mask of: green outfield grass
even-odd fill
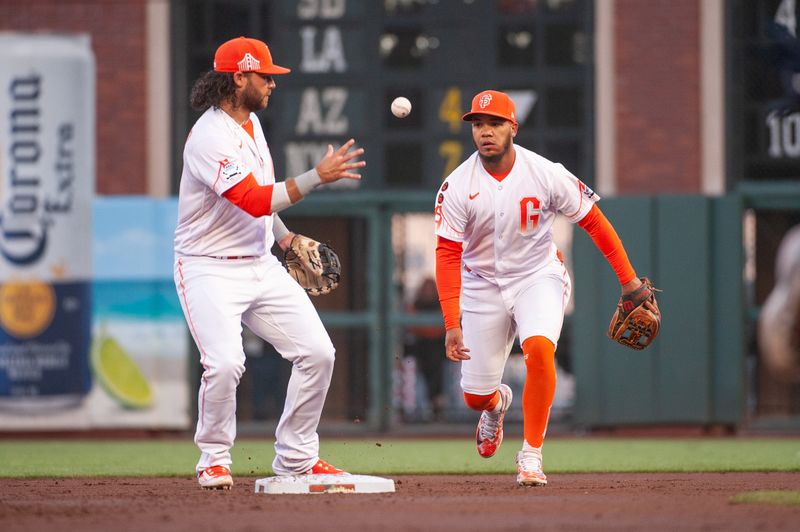
[[[623,439],[622,438],[549,438],[544,447],[545,469],[548,473],[609,472],[722,472],[745,471],[800,471],[800,438]],[[0,477],[146,476],[183,476],[192,474],[199,453],[188,436],[183,440],[18,440],[0,441],[0,455],[3,465]],[[323,438],[321,453],[327,460],[354,473],[371,474],[486,474],[513,472],[518,442],[509,438],[493,459],[479,459],[470,437],[455,439],[392,439],[373,436],[346,440]],[[274,453],[271,441],[241,439],[233,450],[234,474],[265,476],[272,474],[270,466]]]

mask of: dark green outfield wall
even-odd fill
[[[648,275],[663,292],[657,295],[663,318],[661,334],[647,350],[637,352],[618,345],[604,336],[619,294],[619,283],[607,262],[587,236],[579,231],[574,234],[574,284],[575,310],[571,320],[574,369],[578,384],[576,410],[577,422],[589,426],[667,423],[712,424],[736,424],[742,419],[744,404],[744,364],[745,332],[741,206],[739,197],[661,196],[603,199],[602,208],[617,230],[639,275]]]

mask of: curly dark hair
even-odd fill
[[[189,102],[193,109],[203,111],[212,106],[217,107],[224,101],[230,101],[235,108],[237,104],[236,86],[233,81],[233,75],[230,73],[224,73],[211,70],[204,73],[201,77],[197,79],[192,88]]]

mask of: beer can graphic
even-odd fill
[[[95,64],[88,35],[29,34],[0,32],[0,408],[10,408],[25,413],[79,405],[92,387],[88,358],[91,337],[92,201],[95,179]]]

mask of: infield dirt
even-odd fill
[[[392,476],[398,492],[391,494],[264,495],[254,493],[254,477],[237,477],[232,491],[202,491],[194,478],[127,478],[3,479],[0,483],[0,528],[6,532],[78,530],[83,531],[238,531],[279,530],[283,532],[314,530],[345,531],[378,530],[382,531],[451,530],[460,532],[545,529],[550,530],[796,530],[800,521],[800,505],[733,504],[730,499],[739,492],[755,490],[800,490],[800,473],[679,473],[671,474],[550,474],[550,484],[543,488],[517,488],[513,475],[470,476]]]

